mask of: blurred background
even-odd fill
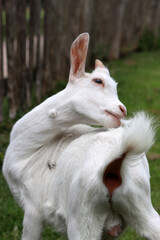
[[[0,121],[2,121],[3,115],[3,100],[7,95],[9,118],[15,118],[17,111],[33,104],[33,100],[40,102],[44,96],[54,90],[55,84],[58,80],[65,80],[68,76],[70,63],[69,60],[69,53],[71,44],[78,35],[83,32],[89,32],[91,38],[87,63],[89,68],[95,58],[99,58],[103,61],[108,61],[119,58],[133,51],[151,50],[160,48],[160,0],[117,0],[81,0],[77,1],[71,0],[33,0],[29,1],[25,0],[0,0],[0,98]]]
[[[128,115],[135,111],[144,110],[156,117],[158,119],[160,115],[160,0],[77,0],[0,0],[0,166],[2,166],[3,159],[9,140],[9,134],[14,123],[18,119],[28,111],[47,97],[55,93],[65,87],[68,78],[70,66],[69,54],[71,44],[78,35],[83,32],[89,32],[90,36],[90,41],[89,50],[87,58],[87,71],[91,71],[94,67],[94,62],[97,57],[109,68],[112,77],[119,83],[118,88],[119,99],[124,103],[128,110]],[[15,240],[20,239],[22,228],[23,211],[17,206],[10,193],[1,172],[0,173],[0,240]],[[151,173],[152,201],[156,211],[160,212],[160,131],[158,128],[157,133],[156,142],[148,154]],[[52,239],[57,240],[64,239],[48,226],[42,238],[48,240]],[[119,239],[130,240],[137,240],[141,239],[134,231],[130,229]]]

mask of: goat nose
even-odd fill
[[[126,106],[120,105],[119,104],[119,109],[120,109],[124,117],[127,115],[127,111],[125,107]]]

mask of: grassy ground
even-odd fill
[[[132,115],[132,112],[143,110],[159,118],[160,114],[160,52],[155,52],[149,53],[135,53],[124,59],[123,60],[111,62],[108,66],[111,72],[111,74],[119,84],[118,87],[119,98],[124,103],[128,110],[128,115]],[[0,172],[0,240],[16,240],[20,239],[22,228],[23,213],[13,199],[3,178]],[[155,144],[149,152],[148,157],[153,160],[150,162],[151,179],[152,195],[152,201],[156,210],[160,213],[160,130],[157,133],[157,139]],[[0,125],[0,164],[2,164],[4,153],[8,143],[9,136],[9,132],[13,123],[9,120]],[[50,228],[48,225],[43,236],[43,240],[61,240],[63,239]],[[125,233],[120,239],[127,240],[139,240],[141,239],[133,230],[129,229]]]

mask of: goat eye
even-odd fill
[[[103,81],[102,80],[97,78],[98,79],[93,79],[94,82],[98,84],[103,84]]]

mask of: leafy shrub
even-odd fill
[[[160,49],[160,32],[157,36],[152,32],[147,29],[145,29],[140,39],[139,44],[138,50],[141,51],[149,51],[153,50]]]
[[[94,48],[93,53],[94,60],[96,58],[103,60],[101,61],[107,61],[108,59],[109,47],[111,46],[108,44],[99,44]]]

